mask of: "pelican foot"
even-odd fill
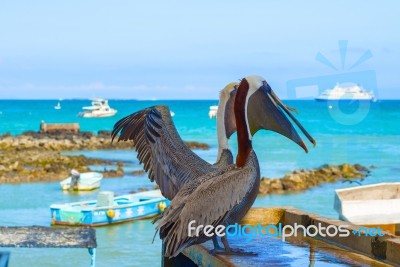
[[[215,248],[210,250],[209,249],[209,253],[213,255],[217,254],[221,254],[225,252],[225,249],[223,248]]]
[[[227,251],[223,249],[217,249],[219,250],[213,249],[214,253],[212,253],[213,255],[217,254],[222,255],[227,255],[244,256],[256,256],[259,254],[252,252],[246,251],[242,249],[231,249],[228,251]]]

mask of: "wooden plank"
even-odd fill
[[[296,238],[288,238],[287,242],[283,242],[279,239],[270,237],[256,237],[250,242],[243,242],[243,238],[230,238],[229,241],[232,248],[237,248],[258,254],[254,256],[242,256],[234,255],[230,256],[224,255],[213,255],[209,252],[213,247],[213,243],[209,241],[200,245],[194,245],[182,251],[189,258],[199,266],[231,267],[248,266],[312,266],[326,263],[337,264],[343,266],[364,266],[389,267],[390,265],[386,264],[365,256],[335,246],[316,239],[299,236]]]
[[[335,236],[329,236],[314,238],[303,237],[300,231],[296,237],[289,237],[284,241],[279,237],[252,235],[247,235],[232,237],[227,237],[232,248],[237,248],[258,254],[254,256],[237,256],[213,255],[209,252],[213,247],[213,243],[209,241],[200,245],[194,245],[181,252],[199,266],[254,266],[277,265],[310,265],[315,262],[334,262],[346,265],[359,265],[386,266],[390,263],[400,267],[399,249],[400,245],[400,238],[386,232],[381,238],[351,234],[347,237]],[[346,222],[322,217],[318,215],[287,207],[275,208],[252,208],[241,222],[252,225],[263,224],[275,224],[292,225],[296,224],[305,226],[314,225],[320,225],[326,228],[331,225],[338,227],[346,224],[350,232],[361,227]]]
[[[272,207],[268,208],[251,208],[246,215],[240,222],[240,224],[245,225],[258,225],[256,224],[260,223],[263,225],[273,224],[276,225],[279,223],[283,223],[285,211],[285,209],[289,208],[293,208],[291,207]]]
[[[21,247],[40,248],[44,247],[71,248],[97,248],[96,233],[93,228],[85,227],[76,227],[72,228],[68,227],[50,227],[32,226],[30,227],[0,227],[0,247]]]
[[[395,235],[396,233],[396,224],[366,224],[362,226],[365,226],[369,228],[380,228],[384,231],[389,232],[391,234]]]

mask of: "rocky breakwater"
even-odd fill
[[[68,132],[64,131],[48,133],[44,133],[29,131],[17,136],[12,136],[8,134],[0,136],[0,150],[7,150],[14,149],[18,151],[29,149],[60,151],[89,150],[100,150],[123,149],[132,149],[132,142],[111,142],[111,131],[100,131],[96,134],[89,132]],[[192,149],[210,149],[207,144],[195,142],[185,142]]]
[[[78,156],[66,155],[61,151],[96,150],[132,149],[133,145],[132,142],[111,142],[111,133],[108,131],[100,131],[97,135],[89,132],[55,132],[49,133],[27,132],[17,136],[12,136],[8,134],[0,136],[0,183],[12,183],[46,181],[58,181],[69,176],[70,169],[76,169],[81,172],[90,171],[89,165],[106,165],[115,167],[103,171],[104,177],[119,177],[124,175],[123,162],[95,159],[86,157],[82,155]],[[195,142],[187,142],[188,146],[194,149],[208,149],[208,145]]]
[[[18,136],[4,135],[0,137],[0,150],[6,150],[15,149],[16,151],[29,150],[65,151],[84,150],[109,149],[127,149],[132,147],[132,144],[128,142],[111,142],[110,132],[106,131],[100,131],[97,135],[90,132],[80,132],[76,133],[72,132],[54,132],[50,133],[26,132]]]
[[[303,169],[294,171],[286,175],[282,178],[270,178],[262,177],[260,185],[259,194],[278,194],[299,191],[303,191],[327,182],[335,182],[341,180],[345,182],[355,182],[360,183],[359,181],[351,180],[358,178],[364,179],[364,177],[368,175],[369,169],[359,164],[349,165],[351,164],[343,164],[341,165],[324,165],[317,169],[305,170]]]

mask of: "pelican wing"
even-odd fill
[[[251,190],[254,183],[257,172],[250,167],[230,169],[227,173],[214,177],[209,177],[188,196],[181,198],[176,197],[172,202],[166,213],[158,223],[157,229],[161,230],[160,235],[163,239],[166,246],[165,256],[173,257],[180,253],[183,249],[195,243],[200,240],[204,241],[204,234],[198,237],[189,235],[188,230],[188,226],[191,221],[196,221],[191,225],[194,227],[201,225],[211,225],[215,227],[223,224],[230,214],[230,212],[236,208]],[[190,184],[184,186],[190,188]]]
[[[193,152],[181,139],[172,120],[168,107],[164,106],[153,106],[139,111],[128,116],[118,121],[114,126],[112,134],[113,140],[119,134],[118,141],[125,141],[132,140],[134,144],[138,160],[144,164],[144,169],[148,174],[151,181],[155,180],[164,196],[169,199],[173,198],[179,190],[186,182],[203,175],[215,168],[212,165],[202,159]]]

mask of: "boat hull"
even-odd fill
[[[88,118],[95,118],[110,117],[114,116],[117,112],[116,110],[115,112],[101,113],[84,112],[79,113],[78,115],[79,117]]]
[[[375,100],[375,96],[372,91],[370,92],[365,91],[362,87],[358,85],[346,86],[341,85],[338,83],[334,88],[330,89],[328,89],[323,92],[318,96],[315,99],[319,101],[370,101]]]
[[[169,201],[163,197],[157,196],[153,196],[140,193],[138,194],[125,195],[114,198],[114,205],[101,207],[96,206],[97,201],[91,201],[62,204],[54,204],[50,206],[51,220],[52,225],[85,226],[102,226],[111,224],[115,224],[153,217],[161,213],[166,206],[169,205]]]
[[[88,185],[86,184],[81,184],[79,182],[77,188],[73,189],[73,191],[91,191],[100,188],[100,181],[97,182],[93,184]],[[65,185],[61,185],[61,189],[64,191],[70,190],[70,184],[63,184]]]
[[[218,109],[218,106],[210,106],[210,109],[208,114],[210,119],[215,118],[216,118]]]
[[[355,101],[367,101],[365,102],[373,101],[373,98],[315,98],[315,100],[320,102],[337,101],[344,101],[348,102]]]
[[[360,225],[383,225],[400,224],[400,183],[379,183],[381,184],[376,184],[351,188],[336,190],[334,208],[339,214],[339,219]]]
[[[100,173],[92,172],[88,172],[86,173],[81,173],[81,177],[77,185],[77,188],[72,189],[75,191],[89,191],[97,189],[100,187],[101,179],[102,181],[103,175]],[[71,177],[69,177],[60,182],[61,189],[64,190],[70,190],[70,187]]]

